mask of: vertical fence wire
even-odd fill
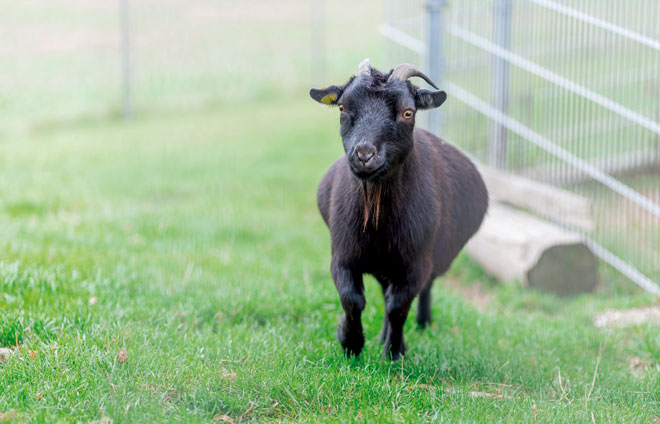
[[[316,87],[324,84],[325,72],[325,30],[324,26],[325,20],[325,0],[309,0],[310,14],[310,85]]]
[[[122,115],[124,119],[130,118],[133,112],[132,95],[132,75],[130,25],[130,17],[129,0],[119,0],[121,44],[121,64],[122,86]]]

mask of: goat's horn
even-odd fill
[[[431,79],[422,72],[410,64],[404,64],[396,65],[389,79],[396,78],[404,81],[412,77],[419,77],[423,79],[433,87],[438,89]]]
[[[371,74],[371,69],[370,60],[371,59],[367,58],[360,62],[358,66],[358,76],[362,75],[366,75],[370,76]]]

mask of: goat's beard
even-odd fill
[[[365,232],[371,216],[371,219],[375,229],[378,229],[378,224],[380,212],[381,184],[377,183],[372,183],[370,184],[363,180],[362,184],[364,205],[363,228],[363,232]]]

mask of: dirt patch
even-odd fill
[[[5,362],[5,360],[9,358],[14,352],[13,350],[6,348],[0,348],[0,363]]]
[[[660,325],[660,307],[649,307],[647,308],[643,308],[624,310],[608,310],[596,316],[594,323],[596,327],[603,328],[622,328],[644,324],[649,324]]]
[[[455,278],[445,277],[442,280],[445,285],[453,290],[457,294],[464,298],[480,312],[484,312],[489,307],[492,302],[492,296],[486,291],[482,285],[475,283],[469,286],[465,286],[461,281]]]
[[[628,362],[629,367],[634,376],[640,377],[651,367],[649,358],[631,357]]]

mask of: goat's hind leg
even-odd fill
[[[385,307],[382,326],[380,334],[380,343],[384,343],[387,337],[387,335],[390,329],[389,321],[387,313],[387,309]],[[389,287],[389,282],[383,277],[376,277],[379,282],[381,286],[381,290],[384,298],[386,298],[386,293],[388,285]]]
[[[427,325],[431,323],[431,290],[434,278],[431,278],[426,284],[420,293],[418,299],[418,306],[416,320],[417,318],[418,327],[423,330]]]

